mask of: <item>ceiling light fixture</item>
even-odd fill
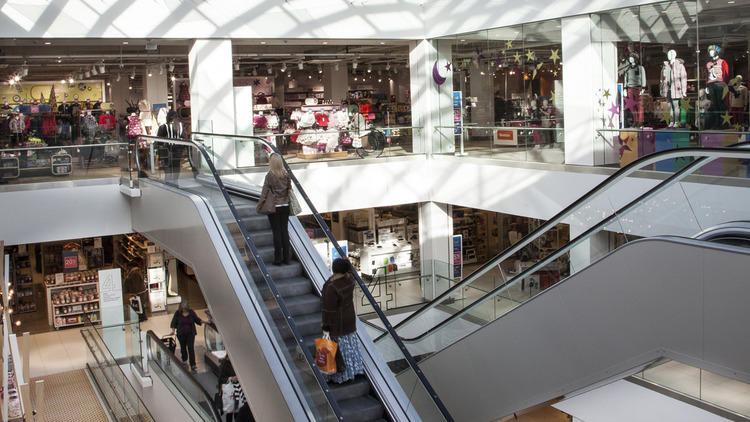
[[[322,65],[318,65],[318,73],[321,74],[323,73]]]
[[[53,43],[49,41],[45,41],[44,44],[46,45],[50,45]]]
[[[370,64],[369,66],[368,64],[367,73],[371,73],[372,71],[372,65]]]
[[[137,70],[133,69],[130,75],[130,79],[135,79],[136,75],[136,71]]]
[[[255,66],[254,68],[253,66],[252,75],[253,76],[257,76],[257,66]]]
[[[304,65],[302,61],[301,60],[298,64],[298,70],[302,70],[304,69]]]
[[[98,71],[96,66],[94,65],[91,70],[91,74],[95,76],[98,75]]]
[[[271,64],[267,64],[267,71],[268,75],[271,75],[273,73],[273,69]]]
[[[84,72],[84,77],[86,78],[90,78],[91,76],[91,72],[87,70],[87,71]]]
[[[334,69],[337,73],[339,71],[340,67],[338,62],[337,61],[334,65]]]
[[[388,71],[391,69],[391,66],[389,62],[387,62],[386,65],[385,70]]]
[[[356,70],[358,66],[358,63],[355,59],[352,64],[353,71],[354,70]]]
[[[170,73],[174,72],[175,66],[174,61],[170,59],[168,66],[168,69]]]
[[[102,74],[104,74],[106,70],[106,68],[104,62],[100,62],[99,67],[99,72]]]
[[[282,73],[285,73],[287,69],[286,63],[282,63],[281,70]]]
[[[164,64],[160,64],[162,65],[159,65],[159,75],[163,75],[164,73]]]
[[[119,72],[116,76],[116,82],[119,82],[121,79],[121,75]]]
[[[65,78],[64,80],[63,78],[60,82],[62,83],[60,84],[65,84],[66,82]]]
[[[240,69],[240,65],[239,60],[235,60],[233,64],[233,67],[235,71],[239,71]]]

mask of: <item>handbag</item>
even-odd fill
[[[322,338],[315,339],[315,346],[316,350],[315,359],[315,364],[322,373],[330,375],[337,372],[336,362],[336,358],[335,358],[338,347],[337,343],[331,340],[330,337],[324,335]]]
[[[276,210],[273,201],[268,200],[270,188],[269,186],[267,189],[264,189],[256,207],[256,213],[266,215],[274,214]]]
[[[297,215],[301,213],[301,207],[295,194],[291,189],[290,187],[289,194],[289,203],[290,215]]]
[[[223,384],[221,388],[222,404],[222,411],[225,413],[235,413],[237,409],[237,402],[234,397],[234,387],[232,382],[228,381],[227,383]]]

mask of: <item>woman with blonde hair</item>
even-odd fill
[[[256,209],[257,213],[268,215],[272,230],[274,249],[274,265],[290,264],[290,244],[288,232],[288,222],[290,213],[289,202],[289,195],[291,187],[291,180],[284,169],[281,157],[274,152],[269,159],[270,163],[269,170],[265,178],[260,198]]]

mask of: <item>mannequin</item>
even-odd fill
[[[743,79],[741,75],[737,75],[732,81],[733,83],[730,89],[730,113],[733,117],[736,123],[744,127],[746,121],[745,117],[748,103],[748,89],[742,82]]]
[[[24,132],[26,128],[25,124],[25,120],[23,114],[18,113],[14,113],[14,114],[9,124],[9,127],[11,135],[11,146],[16,146],[23,142]]]
[[[94,103],[93,108],[94,109],[101,109],[101,107],[103,100],[100,98]]]
[[[661,96],[666,98],[670,113],[670,118],[669,127],[679,127],[680,113],[680,99],[686,97],[687,87],[687,75],[683,60],[677,57],[676,50],[669,50],[667,53],[667,60],[663,64],[660,81],[660,92]]]
[[[111,115],[109,110],[107,110],[102,114],[101,114],[98,121],[100,129],[107,131],[113,130],[115,126],[115,118]]]
[[[12,108],[9,105],[8,101],[5,101],[1,108],[0,109],[5,110],[9,110]]]
[[[641,95],[645,93],[646,83],[646,77],[645,68],[640,64],[639,57],[636,53],[630,53],[627,59],[627,63],[620,68],[620,75],[623,76],[624,86],[627,96],[637,103],[636,110],[626,110],[626,112],[630,111],[630,115],[626,114],[626,125],[630,125],[633,123],[643,123],[643,109],[641,106]]]
[[[722,122],[721,115],[725,114],[727,110],[726,101],[723,97],[724,93],[724,89],[727,85],[728,79],[728,64],[720,56],[721,48],[717,45],[712,45],[708,47],[710,59],[706,64],[707,73],[706,82],[707,86],[705,90],[708,98],[711,102],[706,117],[706,129],[718,129],[722,127]]]
[[[80,120],[81,114],[81,106],[77,98],[70,107],[71,121],[71,135],[72,141],[76,141],[79,135]]]
[[[179,176],[182,158],[186,156],[185,146],[168,144],[163,142],[156,144],[159,157],[160,166],[165,172],[165,178],[167,182],[176,183]],[[174,111],[168,111],[166,118],[166,123],[160,126],[157,132],[157,136],[161,138],[176,139],[183,139],[183,128],[182,123],[177,120],[177,113]]]
[[[93,141],[93,139],[96,134],[98,127],[98,122],[92,114],[91,110],[87,110],[85,115],[83,119],[82,126],[83,130],[87,137],[87,140],[89,143]]]
[[[542,128],[551,128],[553,121],[552,109],[549,104],[549,100],[545,98],[542,101],[542,105],[539,110],[541,125]],[[554,143],[554,133],[551,131],[545,130],[540,132],[540,144],[544,146],[545,145],[552,147]]]

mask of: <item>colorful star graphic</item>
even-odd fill
[[[538,69],[534,68],[532,74],[531,79],[535,79],[537,75],[537,70]]]
[[[613,128],[615,127],[613,121],[613,116],[610,116],[608,120],[607,128]]]
[[[559,49],[554,49],[552,50],[551,51],[550,60],[554,61],[553,62],[553,64],[556,64],[557,61],[560,60],[559,53]]]
[[[538,63],[536,67],[537,69],[541,69],[543,65],[543,63],[539,62],[541,63]]]
[[[725,99],[729,92],[729,90],[728,86],[725,85],[723,89],[722,95],[722,99]]]
[[[633,96],[629,95],[624,99],[625,103],[624,106],[624,110],[629,110],[634,113],[635,113],[639,105],[639,102],[635,100]]]
[[[553,76],[557,77],[558,75],[558,71],[556,70],[553,71]]]
[[[742,127],[741,125],[737,124],[736,123],[733,127],[734,130],[738,132],[741,131]]]
[[[501,49],[500,53],[504,56],[506,54],[506,50],[505,49]]]
[[[607,110],[611,113],[612,116],[617,115],[619,115],[620,112],[618,104],[612,103],[611,107]]]
[[[521,54],[520,56],[519,52],[516,52],[514,56],[515,61],[520,64],[521,62]]]
[[[451,69],[451,63],[449,62],[447,62],[445,66],[444,66],[447,71],[450,71]]]
[[[603,94],[604,98],[608,99],[611,95],[611,94],[609,89],[605,89]]]
[[[533,51],[529,50],[527,50],[526,57],[528,61],[534,61],[535,59],[535,54]]]
[[[556,101],[556,95],[554,91],[551,91],[550,94],[550,102],[553,103]]]
[[[686,97],[681,99],[680,100],[680,108],[687,111],[688,110],[692,110],[693,108],[694,107],[690,104],[690,100]]]
[[[664,109],[662,112],[660,121],[664,122],[665,124],[669,124],[671,121],[671,115],[668,110]]]
[[[506,48],[508,49],[512,48],[512,41],[510,40],[509,39],[506,43]]]
[[[727,124],[725,125],[731,126],[731,122],[732,116],[727,113],[729,112],[725,112],[722,116],[721,114],[722,121],[722,125]]]

